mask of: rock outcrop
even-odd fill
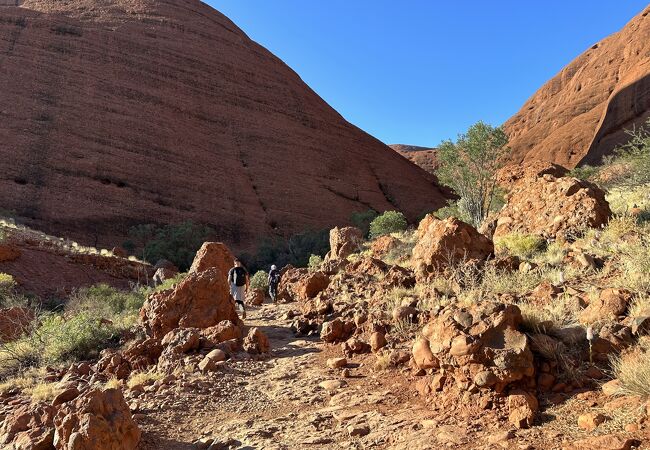
[[[205,242],[198,251],[189,270],[189,273],[197,273],[214,267],[223,279],[227,279],[228,272],[234,265],[234,256],[230,249],[223,243],[219,242]]]
[[[326,258],[327,260],[332,259],[343,259],[355,252],[359,251],[363,240],[363,234],[361,230],[355,227],[344,227],[342,228],[336,227],[331,229],[329,238],[330,244],[330,250]]]
[[[421,222],[418,229],[418,240],[413,250],[414,269],[418,279],[426,280],[442,272],[451,265],[459,262],[484,261],[494,253],[494,246],[491,240],[481,234],[473,227],[453,217],[443,220],[439,220],[428,214]]]
[[[598,227],[606,223],[612,214],[604,192],[594,184],[571,177],[556,178],[548,173],[538,177],[524,178],[515,183],[507,197],[507,205],[499,212],[494,235],[494,239],[510,233],[533,234],[548,238],[564,237],[569,238],[577,236],[588,227]]]
[[[542,87],[524,104],[519,112],[505,123],[505,129],[510,138],[510,146],[513,150],[513,162],[528,164],[534,160],[552,161],[567,167],[573,167],[581,163],[595,163],[619,144],[628,140],[625,130],[642,124],[650,114],[650,13],[649,6],[644,11],[635,17],[620,31],[598,42],[568,65]]]
[[[493,389],[501,393],[509,384],[534,375],[533,355],[529,346],[527,336],[518,330],[522,318],[520,310],[514,305],[491,303],[483,303],[467,309],[452,305],[441,310],[422,330],[422,336],[415,341],[412,352],[416,365],[423,369],[445,368],[446,378],[452,378],[454,383],[463,390],[473,387]]]
[[[190,274],[173,289],[152,294],[146,301],[140,312],[140,320],[151,337],[161,338],[174,328],[185,327],[207,328],[216,325],[221,321],[229,320],[238,325],[239,321],[226,279],[214,267],[204,271]]]
[[[399,144],[391,144],[388,146],[401,155],[433,175],[437,169],[436,148],[430,148],[418,146]]]
[[[141,432],[132,417],[128,406],[125,401],[120,389],[94,389],[84,393],[72,402],[64,404],[58,411],[54,419],[55,428],[54,443],[57,450],[94,450],[98,449],[117,450],[135,450],[140,440]]]
[[[121,244],[131,226],[146,223],[179,223],[186,220],[213,225],[219,238],[239,248],[253,245],[263,236],[289,234],[348,222],[352,212],[374,209],[378,211],[400,209],[413,221],[421,212],[441,207],[444,197],[433,176],[403,158],[382,143],[349,123],[305,84],[298,75],[267,50],[256,43],[226,17],[201,1],[25,0],[19,7],[0,8],[0,40],[3,50],[0,102],[3,106],[0,127],[0,208],[15,212],[32,227],[108,248]]]

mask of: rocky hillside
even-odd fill
[[[437,166],[435,155],[436,149],[418,146],[399,144],[390,144],[389,147],[390,147],[401,155],[408,159],[428,172],[433,174]]]
[[[537,91],[523,106],[519,112],[504,124],[511,139],[515,162],[528,161],[538,159],[554,162],[571,168],[581,163],[596,163],[617,145],[627,140],[624,130],[641,124],[650,114],[650,11],[650,6],[631,21],[620,31],[595,44],[566,67]]]
[[[105,247],[120,244],[129,227],[141,223],[174,223],[189,219],[210,224],[218,230],[219,237],[237,248],[254,243],[264,235],[289,233],[346,222],[353,211],[399,209],[412,219],[441,205],[442,195],[431,176],[398,156],[383,144],[344,120],[279,59],[251,40],[225,16],[197,0],[75,0],[71,1],[29,0],[16,7],[0,7],[0,208],[26,220],[27,224],[50,233]]]

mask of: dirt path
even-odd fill
[[[209,375],[189,374],[170,385],[137,400],[140,406],[136,416],[143,431],[142,449],[183,450],[197,448],[196,441],[202,438],[215,439],[223,444],[212,448],[256,449],[393,448],[404,436],[403,431],[416,429],[422,418],[433,413],[415,402],[404,408],[404,402],[412,392],[392,377],[376,376],[368,364],[351,364],[351,377],[343,379],[340,371],[327,368],[325,362],[328,356],[339,356],[338,349],[327,348],[316,338],[301,339],[294,337],[289,328],[290,321],[282,319],[291,306],[265,305],[249,311],[247,326],[259,326],[271,340],[272,350],[270,355],[258,359],[239,354],[237,359],[230,359],[223,370]],[[328,391],[318,385],[324,380],[340,380],[342,387]]]

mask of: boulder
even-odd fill
[[[228,247],[224,243],[218,242],[205,242],[198,251],[193,261],[189,271],[190,274],[204,271],[211,268],[216,269],[218,274],[226,281],[229,270],[234,266],[234,256]]]
[[[182,359],[185,354],[198,350],[200,347],[201,339],[200,330],[196,328],[176,328],[165,335],[161,342],[163,349],[158,361],[158,369],[162,372],[171,372],[177,367],[182,364]]]
[[[96,364],[96,372],[111,376],[121,380],[126,380],[129,376],[131,372],[131,366],[128,360],[126,360],[120,351],[113,349],[105,349],[100,352],[100,358]]]
[[[218,367],[217,363],[227,360],[227,355],[223,350],[219,349],[215,349],[208,353],[198,365],[200,371],[204,373],[206,372],[213,371]]]
[[[215,325],[224,320],[229,320],[236,324],[240,323],[229,289],[226,278],[221,276],[216,268],[209,268],[203,271],[191,273],[173,289],[155,293],[148,298],[140,311],[140,321],[149,336],[160,338],[173,329],[180,327],[186,327],[207,328]]]
[[[430,219],[428,215],[423,221],[429,225],[425,230],[421,223],[418,233],[420,236],[412,252],[415,272],[417,279],[426,281],[445,271],[449,266],[459,262],[484,261],[494,254],[494,246],[491,240],[481,234],[473,227],[453,217],[444,220]]]
[[[15,449],[48,450],[53,449],[54,431],[53,426],[56,409],[52,405],[39,404],[34,405],[24,405],[15,407],[4,419],[0,428],[0,444],[2,444],[2,448],[11,449]]]
[[[324,342],[333,343],[346,340],[354,331],[356,327],[353,321],[344,321],[339,318],[335,318],[333,321],[323,322],[321,329],[321,338]]]
[[[258,289],[250,289],[247,293],[245,299],[245,303],[249,305],[255,306],[259,306],[263,304],[265,299],[265,291]]]
[[[587,307],[580,313],[580,321],[583,323],[592,323],[605,320],[614,320],[619,316],[625,314],[628,306],[633,297],[631,292],[624,289],[607,288],[601,291],[597,299],[591,301]]]
[[[374,240],[371,245],[371,250],[373,257],[377,258],[381,258],[386,256],[399,247],[402,243],[399,239],[393,236],[389,235],[383,235]]]
[[[0,244],[0,262],[8,262],[13,261],[19,258],[21,254],[21,250],[17,247],[9,244]]]
[[[344,259],[351,254],[358,251],[363,241],[363,234],[361,230],[355,227],[344,227],[342,228],[336,227],[330,230],[330,251],[326,258],[327,260],[338,259]]]
[[[329,358],[326,363],[327,367],[334,369],[342,368],[346,366],[347,364],[347,359],[342,357],[339,357],[335,358]]]
[[[606,418],[603,414],[597,413],[587,413],[579,416],[577,422],[579,428],[587,431],[591,431],[598,427],[601,423],[605,422]]]
[[[370,341],[371,351],[376,352],[387,345],[387,341],[385,337],[384,333],[383,333],[379,331],[375,331],[370,337]]]
[[[311,271],[303,275],[295,287],[294,291],[298,300],[308,300],[313,298],[325,289],[326,289],[330,281],[330,277],[323,272],[319,271]]]
[[[221,343],[230,340],[241,340],[243,336],[241,327],[231,321],[227,320],[218,323],[217,325],[200,330],[201,340],[201,347],[208,348],[212,348]]]
[[[517,428],[528,428],[532,426],[539,408],[538,401],[536,397],[530,393],[524,391],[516,390],[511,393],[508,398],[509,422]]]
[[[605,193],[594,184],[571,177],[556,177],[548,173],[538,177],[528,177],[521,180],[514,185],[508,196],[507,203],[500,212],[494,234],[495,238],[516,232],[523,234],[533,234],[548,238],[571,238],[576,236],[588,227],[599,227],[607,223],[611,213],[608,203],[605,199]]]
[[[128,361],[131,371],[142,371],[153,365],[157,364],[159,358],[163,350],[163,349],[160,339],[152,338],[148,338],[138,340],[129,345],[123,352],[122,355],[124,360]]]
[[[454,377],[458,386],[470,386],[481,372],[491,372],[492,375],[484,374],[479,377],[486,386],[500,392],[510,383],[534,376],[533,355],[526,335],[517,329],[522,320],[521,313],[518,306],[484,301],[466,309],[453,304],[444,308],[425,325],[412,350],[413,358],[418,368],[426,369],[442,367]]]
[[[54,439],[54,444],[57,450],[95,450],[99,449],[114,450],[135,450],[140,440],[141,433],[137,425],[132,418],[130,410],[124,399],[120,389],[92,389],[79,396],[74,402],[69,402],[61,406],[54,419],[55,430]]]
[[[268,353],[270,350],[270,343],[268,338],[258,327],[252,327],[249,331],[244,341],[243,345],[243,349],[249,353],[254,354]]]
[[[14,340],[18,338],[29,328],[35,317],[34,311],[28,308],[20,307],[13,307],[11,308],[0,309],[0,342],[5,342]]]

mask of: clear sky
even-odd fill
[[[593,44],[619,29],[646,6],[647,2],[636,0],[555,0],[534,1],[518,0],[475,1],[407,0],[206,0],[209,4],[226,15],[254,40],[267,48],[297,72],[308,85],[348,120],[384,142],[434,146],[444,139],[453,138],[479,119],[498,126],[513,115],[534,92],[564,66]]]

